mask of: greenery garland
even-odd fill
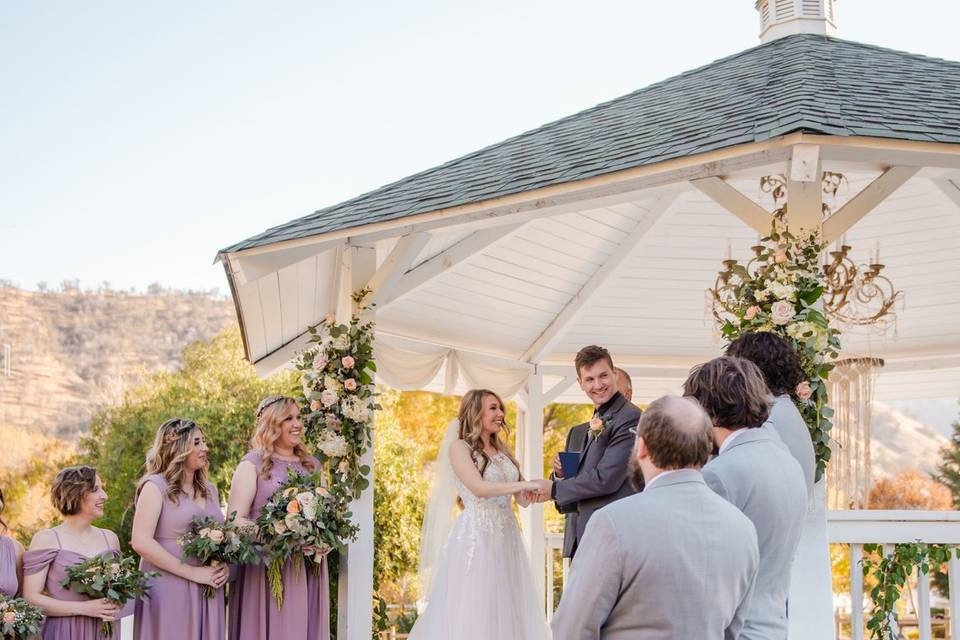
[[[731,342],[747,333],[765,331],[776,333],[792,344],[798,352],[806,380],[792,393],[792,398],[808,427],[814,447],[816,462],[816,481],[821,479],[831,455],[830,436],[832,410],[828,405],[827,377],[834,366],[828,360],[838,357],[840,348],[839,331],[832,326],[818,304],[824,293],[824,275],[819,261],[824,245],[818,231],[805,232],[797,237],[789,231],[785,221],[786,209],[785,205],[775,212],[770,234],[753,247],[755,256],[746,266],[727,258],[712,293],[714,314],[723,337]]]
[[[896,604],[901,596],[902,589],[916,567],[922,572],[930,575],[933,569],[947,562],[954,551],[960,559],[960,549],[955,549],[943,544],[929,544],[918,541],[914,543],[903,543],[895,544],[893,554],[885,555],[881,544],[863,544],[864,556],[861,561],[862,571],[865,578],[873,577],[877,582],[869,593],[874,606],[867,621],[867,629],[874,640],[896,640],[898,636],[893,624]],[[874,560],[873,554],[879,555],[879,560]],[[857,603],[853,603],[853,609],[855,612]]]

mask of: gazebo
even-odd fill
[[[954,395],[960,387],[960,72],[960,64],[836,39],[833,0],[758,0],[762,44],[268,230],[220,251],[241,328],[247,357],[263,376],[284,366],[307,343],[306,329],[330,313],[351,314],[351,292],[369,286],[376,323],[378,379],[392,387],[452,392],[481,384],[516,398],[521,409],[517,451],[528,478],[541,475],[543,462],[542,413],[548,402],[583,400],[575,384],[572,356],[585,343],[603,344],[633,376],[637,401],[676,391],[692,365],[716,356],[722,348],[705,297],[725,256],[746,260],[757,238],[770,232],[772,201],[759,187],[762,176],[781,176],[788,194],[791,224],[820,229],[825,239],[849,245],[854,262],[884,262],[885,273],[906,296],[893,333],[843,329],[843,357],[883,358],[874,397],[900,399]],[[362,536],[350,547],[340,601],[348,638],[370,638],[373,542],[371,489],[355,505]],[[828,561],[809,571],[806,586],[823,594],[824,606],[808,615],[807,626],[833,634]],[[524,510],[524,531],[536,572],[544,574],[546,559],[542,506]],[[845,177],[836,196],[825,195],[821,183],[825,171]]]

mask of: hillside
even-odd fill
[[[153,295],[114,291],[84,292],[75,289],[58,292],[34,292],[0,285],[0,433],[20,430],[71,439],[84,430],[97,406],[115,400],[145,373],[179,366],[183,347],[193,341],[207,339],[235,320],[232,301],[204,294],[157,290]],[[5,362],[7,346],[9,350],[9,375]]]
[[[871,448],[873,478],[893,476],[902,471],[916,469],[926,472],[933,472],[940,460],[939,450],[949,443],[948,439],[932,427],[913,418],[880,402],[874,402],[871,421]]]

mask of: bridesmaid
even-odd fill
[[[131,545],[141,556],[141,568],[145,571],[158,571],[161,575],[152,581],[149,597],[137,601],[134,624],[134,637],[139,640],[166,640],[174,638],[189,638],[193,640],[221,640],[225,634],[225,614],[224,595],[221,589],[228,576],[229,566],[203,567],[182,561],[178,538],[186,533],[194,516],[209,516],[223,522],[218,493],[214,485],[207,481],[208,448],[201,430],[193,421],[172,418],[161,425],[146,459],[146,473],[138,486]],[[206,598],[201,590],[205,584],[218,588],[213,598]]]
[[[42,609],[47,617],[42,630],[43,640],[99,640],[103,638],[100,629],[102,621],[116,621],[120,616],[120,608],[106,599],[90,599],[61,587],[67,567],[98,555],[111,555],[119,558],[119,542],[114,532],[92,526],[91,522],[103,515],[103,505],[108,497],[96,470],[88,466],[75,466],[62,469],[55,478],[51,492],[53,506],[63,515],[63,523],[55,527],[37,531],[24,558],[24,573],[23,594],[25,599]],[[120,624],[113,624],[112,640],[120,640]]]
[[[310,640],[329,640],[329,591],[327,562],[325,555],[320,562],[318,572],[302,568],[298,572],[290,561],[283,568],[284,594],[283,608],[278,610],[268,584],[264,565],[247,565],[240,569],[231,606],[230,640],[279,640],[287,638]],[[238,519],[255,519],[263,506],[287,477],[289,468],[304,475],[320,468],[319,460],[309,454],[302,442],[303,428],[299,407],[292,397],[272,396],[261,401],[256,414],[256,429],[251,443],[252,449],[238,465],[232,481],[228,512],[237,511]]]
[[[5,506],[5,501],[2,489],[0,489],[0,596],[14,597],[19,594],[22,581],[22,563],[24,550],[21,544],[9,535],[9,529],[6,523],[1,517]]]

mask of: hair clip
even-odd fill
[[[256,417],[260,418],[265,409],[270,406],[276,403],[281,401],[291,399],[287,396],[281,396],[269,396],[261,401],[256,413]]]

